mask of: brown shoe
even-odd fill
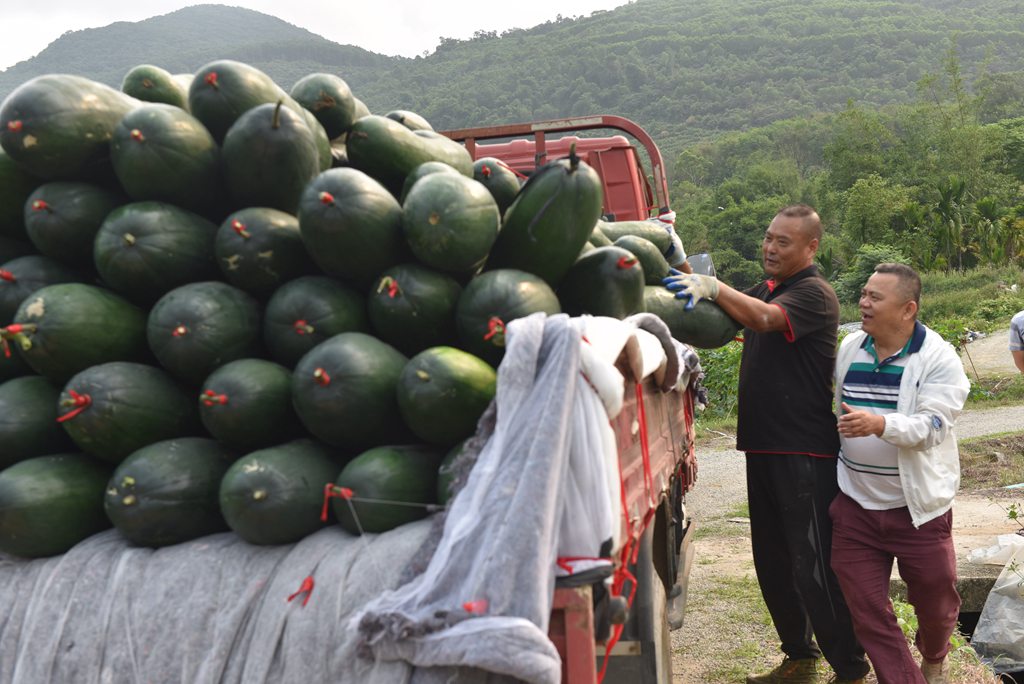
[[[947,657],[941,661],[936,663],[932,663],[922,660],[921,665],[921,670],[924,677],[928,684],[950,684],[950,664]]]
[[[768,672],[755,675],[747,675],[746,684],[817,684],[819,680],[817,670],[817,659],[813,658],[794,660],[786,657],[780,665]]]

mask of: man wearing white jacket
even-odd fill
[[[835,396],[841,447],[838,466],[839,494],[829,509],[833,522],[832,564],[850,609],[856,634],[870,658],[880,684],[941,684],[949,681],[947,657],[950,637],[956,625],[961,600],[956,590],[956,564],[951,532],[953,499],[960,482],[958,446],[953,428],[971,387],[953,347],[917,320],[921,285],[917,272],[902,264],[880,264],[864,286],[859,303],[863,329],[844,338],[837,356]],[[918,619],[917,646],[923,659],[919,668],[911,655],[887,595],[893,559],[897,561]]]

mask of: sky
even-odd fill
[[[502,31],[512,28],[528,28],[562,16],[585,16],[596,10],[607,10],[626,4],[630,0],[515,0],[509,1],[433,0],[223,0],[219,4],[245,7],[276,17],[341,44],[355,45],[380,54],[411,57],[433,51],[442,37],[468,39],[477,31]],[[178,0],[140,0],[132,4],[121,0],[28,0],[21,2],[4,2],[0,43],[0,70],[36,55],[67,31],[102,27],[118,21],[138,21],[201,3]]]

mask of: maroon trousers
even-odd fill
[[[956,588],[956,561],[952,538],[952,510],[915,529],[907,507],[882,511],[865,509],[841,492],[828,509],[834,523],[831,563],[849,607],[856,635],[873,665],[879,684],[925,684],[925,680],[908,647],[889,600],[889,581],[894,557],[900,574],[906,584],[908,600],[914,607],[919,622],[915,643],[920,653],[928,661],[941,661],[950,649],[949,640],[956,626],[961,603]]]

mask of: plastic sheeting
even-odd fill
[[[1019,548],[1007,562],[989,593],[972,636],[971,645],[984,662],[992,666],[996,673],[1024,671],[1024,548]]]
[[[618,523],[618,483],[607,470],[617,467],[615,441],[605,403],[620,404],[624,380],[613,364],[623,350],[633,346],[630,365],[652,373],[667,366],[667,352],[677,353],[666,332],[663,343],[646,344],[635,339],[647,335],[633,323],[587,317],[533,315],[513,321],[508,327],[506,355],[498,371],[495,428],[478,456],[464,488],[450,504],[443,536],[424,574],[367,604],[359,623],[363,654],[384,660],[401,659],[422,667],[466,666],[539,684],[556,684],[561,678],[561,662],[547,634],[555,577],[555,559],[564,556],[597,556],[602,542],[611,538]],[[665,325],[653,317],[641,322],[656,329]],[[680,365],[676,357],[674,380],[678,379]],[[456,681],[475,681],[470,673]]]
[[[376,663],[355,657],[355,634],[347,619],[373,596],[398,584],[402,571],[432,529],[429,519],[380,535],[354,538],[335,525],[316,533],[294,545],[267,547],[249,545],[230,532],[156,550],[131,547],[113,530],[89,538],[59,557],[29,561],[0,557],[0,682],[21,684],[238,683],[387,682],[397,684],[410,680],[411,668],[402,662]],[[308,576],[313,578],[313,591],[295,596]]]

